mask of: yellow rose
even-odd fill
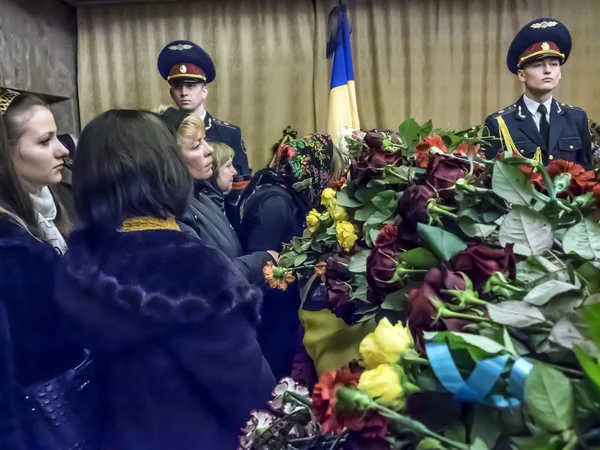
[[[316,209],[312,209],[308,214],[306,217],[306,223],[308,227],[311,232],[315,232],[318,228],[320,224],[320,214]]]
[[[329,209],[336,205],[336,192],[331,188],[327,188],[322,192],[321,203],[321,204],[325,206]]]
[[[338,205],[334,205],[329,211],[330,214],[335,224],[336,223],[348,220],[348,216],[344,207]]]
[[[359,350],[368,369],[372,369],[382,364],[397,362],[403,354],[413,347],[414,342],[411,334],[407,327],[403,327],[400,321],[393,327],[387,318],[383,318],[379,323],[376,329],[365,337],[360,344]]]
[[[397,371],[389,365],[383,364],[373,369],[364,371],[361,376],[359,381],[358,388],[364,391],[377,402],[383,405],[388,406],[396,410],[403,408],[405,405],[404,391],[402,387],[400,377]]]
[[[350,223],[346,221],[336,222],[336,233],[338,242],[344,250],[349,251],[352,247],[357,239],[357,236],[354,229],[354,226]]]

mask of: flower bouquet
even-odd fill
[[[307,296],[314,285],[325,286],[327,307],[348,324],[375,319],[379,325],[360,344],[361,359],[337,371],[325,371],[312,394],[311,408],[319,424],[318,434],[337,436],[342,446],[353,435],[370,442],[364,448],[546,449],[600,448],[600,229],[597,206],[600,188],[593,173],[572,162],[554,160],[547,166],[517,155],[489,160],[478,151],[482,142],[476,128],[449,132],[409,119],[400,126],[399,133],[351,133],[344,138],[352,162],[348,179],[337,188],[323,191],[322,208],[308,213],[306,232],[286,246],[277,267],[265,267],[265,279],[281,289],[297,277],[303,278]]]

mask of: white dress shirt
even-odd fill
[[[530,99],[524,94],[523,96],[525,104],[532,115],[538,131],[540,130],[540,126],[541,114],[538,110],[540,103]],[[550,119],[550,115],[552,103],[552,96],[547,101],[543,103],[547,110],[546,119],[549,125]]]

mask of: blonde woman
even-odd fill
[[[226,144],[219,142],[215,142],[211,144],[214,150],[212,167],[214,176],[216,179],[218,185],[225,195],[230,193],[233,187],[234,179],[238,174],[233,164],[234,150]]]
[[[277,260],[278,254],[272,250],[258,251],[245,255],[236,234],[223,210],[223,194],[219,188],[213,176],[213,156],[214,150],[205,140],[206,131],[202,120],[194,116],[185,113],[174,108],[169,108],[162,113],[163,119],[172,129],[182,150],[184,158],[194,181],[194,194],[189,206],[185,215],[179,218],[181,230],[198,237],[206,243],[224,252],[252,284],[264,284],[262,270],[267,262]]]

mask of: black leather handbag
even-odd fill
[[[94,364],[87,350],[82,363],[50,380],[37,383],[22,389],[21,415],[23,428],[28,441],[28,450],[97,450],[99,446],[98,434],[99,430],[97,413],[98,401],[97,384],[94,380]]]

